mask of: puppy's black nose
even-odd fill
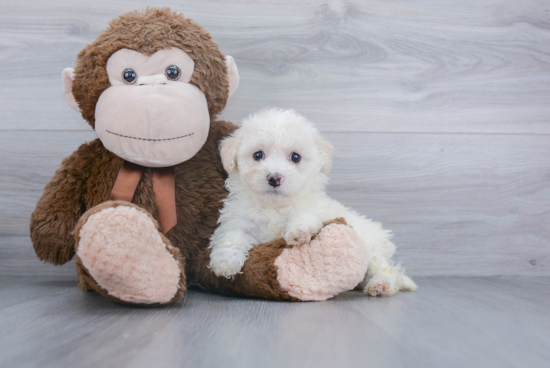
[[[283,180],[283,176],[278,173],[272,173],[274,174],[269,174],[267,178],[269,185],[273,187],[277,187],[280,186]]]

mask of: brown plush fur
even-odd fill
[[[185,262],[184,268],[187,282],[199,284],[212,292],[284,300],[294,300],[277,283],[275,260],[286,245],[281,241],[265,244],[254,248],[243,269],[244,273],[233,282],[216,278],[209,268],[209,239],[216,227],[222,200],[227,194],[224,188],[225,174],[218,151],[218,142],[236,129],[235,125],[222,121],[214,121],[215,116],[224,108],[228,95],[228,82],[224,56],[206,31],[190,20],[167,9],[148,9],[144,12],[130,12],[111,22],[110,27],[78,55],[73,92],[84,117],[93,128],[96,102],[100,95],[109,85],[105,68],[108,57],[120,48],[129,48],[149,55],[166,47],[180,47],[195,60],[195,70],[191,80],[206,96],[212,121],[208,139],[200,151],[191,159],[176,166],[176,199],[178,224],[165,235],[171,244],[178,247]],[[31,217],[31,236],[36,253],[41,260],[63,265],[75,255],[75,240],[71,233],[85,212],[109,200],[112,189],[123,160],[105,149],[98,139],[82,146],[64,161],[46,188]],[[157,218],[152,185],[151,171],[147,170],[142,177],[132,200],[134,204]],[[94,290],[107,297],[107,292],[96,283],[77,259],[80,287],[86,290]],[[176,298],[182,298],[183,290]]]

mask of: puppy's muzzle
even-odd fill
[[[283,180],[283,176],[278,173],[272,173],[274,174],[270,174],[267,176],[267,180],[270,186],[275,187],[273,188],[280,186]]]

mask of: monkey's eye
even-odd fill
[[[133,69],[127,68],[129,69],[125,69],[123,73],[123,79],[125,83],[130,84],[134,84],[137,78],[137,74]]]
[[[255,152],[253,155],[254,160],[258,161],[264,158],[265,156],[263,152],[261,151],[257,151],[259,152]]]
[[[179,79],[181,75],[181,71],[180,70],[177,66],[173,65],[170,66],[165,69],[165,73],[166,77],[170,80],[175,81]]]
[[[295,163],[299,163],[301,159],[301,157],[298,153],[292,152],[290,156],[290,160]]]

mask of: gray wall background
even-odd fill
[[[1,1],[0,12],[0,274],[26,275],[73,274],[74,264],[57,267],[41,264],[33,254],[28,227],[29,217],[43,189],[62,160],[84,142],[97,137],[80,116],[68,107],[61,93],[60,78],[62,69],[74,65],[76,54],[105,28],[109,20],[125,12],[150,5],[165,5],[184,13],[208,29],[224,52],[234,57],[241,73],[241,85],[221,117],[237,123],[248,114],[266,106],[292,107],[314,121],[336,148],[329,192],[334,197],[393,229],[399,250],[397,256],[411,275],[550,275],[550,2],[531,0],[411,0],[319,1],[315,0],[197,1],[41,1]]]

